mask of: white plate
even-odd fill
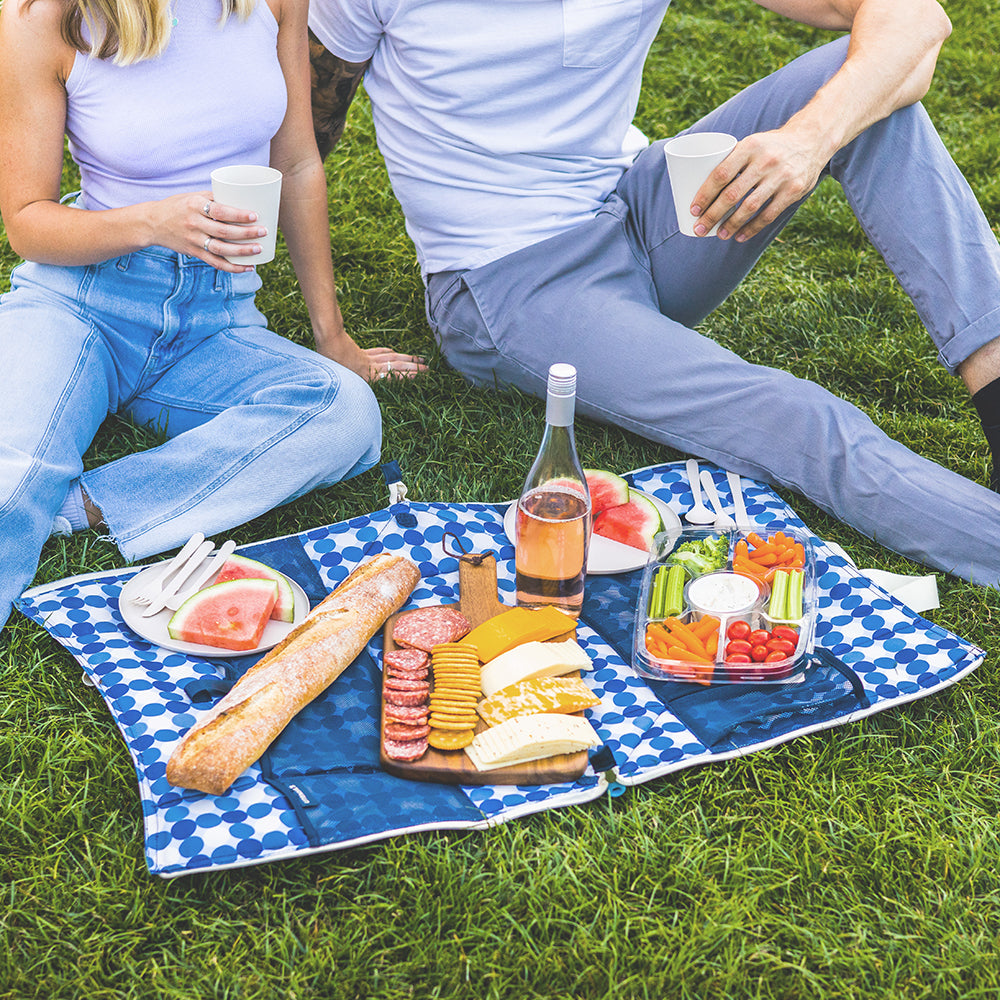
[[[140,636],[166,649],[212,658],[229,658],[263,652],[278,644],[309,613],[309,603],[307,595],[295,581],[285,576],[292,589],[294,597],[294,617],[291,623],[269,620],[265,627],[260,644],[256,648],[248,650],[236,650],[176,640],[168,636],[167,625],[174,612],[167,609],[149,617],[141,616],[145,606],[132,601],[131,596],[142,591],[151,579],[151,575],[161,570],[164,563],[159,563],[145,569],[131,578],[122,589],[119,600],[119,610],[127,625]]]
[[[621,573],[641,568],[646,565],[648,555],[639,549],[592,533],[588,555],[587,572],[595,575]],[[660,514],[666,532],[681,532],[681,523],[679,517],[669,506],[655,496],[640,490],[631,489],[653,503]],[[515,539],[515,522],[517,501],[512,501],[507,509],[504,518],[504,528],[509,540],[513,543]]]

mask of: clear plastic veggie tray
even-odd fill
[[[814,642],[816,587],[814,559],[808,535],[790,528],[724,532],[700,528],[686,528],[681,532],[658,535],[645,570],[637,608],[633,668],[643,677],[659,680],[686,681],[704,684],[785,683],[804,667]]]

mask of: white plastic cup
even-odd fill
[[[211,177],[213,198],[222,204],[257,213],[257,222],[248,225],[265,227],[267,235],[258,239],[236,240],[231,242],[260,244],[261,254],[247,256],[226,256],[227,260],[235,264],[258,265],[273,261],[275,254],[282,174],[277,170],[268,166],[252,165],[231,165],[212,170]]]
[[[695,236],[694,227],[700,219],[690,213],[690,207],[698,190],[714,168],[726,158],[738,142],[735,136],[712,131],[682,135],[668,141],[663,147],[680,231],[684,235]],[[715,235],[724,218],[705,235],[711,236]]]

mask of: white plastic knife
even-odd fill
[[[138,603],[145,604],[155,601],[162,591],[169,577],[185,563],[195,551],[205,540],[204,534],[197,532],[189,539],[179,551],[166,565],[162,572],[156,575],[150,584],[139,594],[133,599]]]
[[[195,575],[192,581],[181,592],[176,593],[167,600],[166,607],[174,612],[190,597],[199,591],[213,575],[218,573],[230,555],[235,551],[236,541],[228,540],[222,544],[217,552],[213,553],[203,566]]]
[[[179,591],[181,587],[214,548],[214,542],[209,540],[201,543],[194,552],[179,568],[172,579],[161,591],[159,595],[142,613],[142,617],[151,617],[166,608],[168,600]]]
[[[749,531],[751,527],[746,508],[740,475],[727,470],[726,476],[733,497],[734,511],[734,518],[737,528],[742,531]]]

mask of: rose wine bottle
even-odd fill
[[[517,604],[530,607],[553,605],[576,618],[582,607],[591,525],[591,503],[585,477],[576,450],[573,429],[577,370],[570,364],[554,364],[549,369],[547,392],[546,425],[539,451],[527,476],[517,507],[515,548]]]

